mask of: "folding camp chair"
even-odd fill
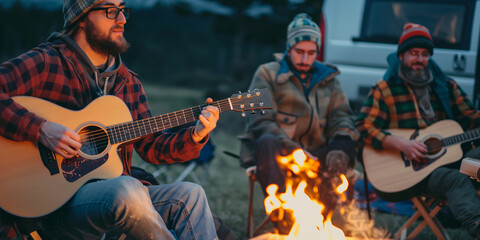
[[[174,179],[166,173],[171,169],[172,165],[155,165],[144,162],[138,166],[143,169],[153,168],[152,175],[156,178],[160,178],[158,177],[164,176],[167,182],[179,182],[184,181],[187,177],[191,177],[194,182],[201,184],[205,181],[205,178],[209,175],[208,166],[204,165],[204,163],[198,163],[196,160],[192,160],[183,165],[186,166],[180,174]],[[199,167],[203,168],[205,173],[202,178],[198,177],[194,171]]]
[[[148,169],[155,178],[157,179],[162,176],[164,176],[167,182],[179,182],[184,181],[188,177],[192,177],[193,181],[201,185],[209,175],[208,167],[210,162],[214,157],[215,146],[210,139],[209,140],[201,151],[199,157],[183,163],[168,164],[164,164],[160,165],[150,164],[146,162],[142,162],[138,167],[142,169]],[[174,164],[177,166],[181,164],[186,166],[180,174],[173,180],[170,175],[166,174],[171,168]],[[204,173],[202,177],[198,177],[194,170],[195,170],[199,167],[203,169]]]
[[[248,210],[247,223],[247,227],[246,231],[247,237],[251,238],[259,233],[260,229],[261,231],[269,221],[269,216],[265,216],[261,223],[258,226],[254,227],[254,217],[253,210],[254,202],[253,204],[254,195],[254,191],[255,183],[258,179],[257,180],[256,170],[257,170],[256,166],[253,166],[246,169],[246,174],[248,178],[249,184],[249,199]]]
[[[436,218],[436,214],[441,210],[444,205],[444,202],[440,200],[432,198],[428,198],[420,196],[416,196],[411,199],[413,203],[416,210],[414,214],[408,219],[400,229],[396,232],[395,237],[397,239],[412,239],[420,233],[424,227],[428,225],[434,234],[437,238],[443,240],[450,239],[446,231],[440,221]],[[420,217],[423,218],[422,222],[412,231],[408,235],[407,231]]]
[[[248,238],[251,238],[259,233],[266,225],[269,221],[269,216],[265,215],[264,219],[261,222],[258,226],[254,227],[254,199],[255,183],[258,179],[257,180],[256,170],[257,170],[256,166],[251,166],[246,169],[246,174],[248,178],[248,188],[249,196],[248,211],[246,229],[246,234]],[[223,151],[225,154],[237,159],[241,159],[239,155],[232,153],[228,151]]]
[[[411,198],[411,200],[414,204],[415,212],[402,226],[395,234],[395,239],[412,239],[418,235],[422,231],[424,227],[428,225],[436,237],[443,240],[450,239],[446,231],[443,226],[440,222],[436,217],[437,214],[442,208],[445,204],[445,202],[441,200],[433,198],[427,198],[424,196],[418,195]],[[369,218],[372,219],[371,215],[370,202],[368,196],[368,186],[367,188],[368,181],[368,177],[366,172],[364,170],[364,182],[365,192],[367,196],[366,201],[367,209]],[[361,148],[358,152],[357,156],[363,167],[363,149]],[[420,219],[422,219],[419,225],[416,226],[414,230],[408,233],[408,229],[412,227],[415,222]],[[375,189],[377,192],[379,197],[382,198],[383,194]]]

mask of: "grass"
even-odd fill
[[[236,136],[242,133],[244,125],[244,121],[238,112],[229,112],[221,114],[217,127],[211,135],[212,141],[216,145],[215,157],[207,166],[208,172],[203,168],[196,168],[193,173],[201,179],[200,184],[204,187],[213,214],[219,217],[234,233],[237,239],[246,239],[246,224],[248,205],[248,182],[245,170],[239,164],[239,160],[223,153],[227,151],[238,154],[240,146]],[[203,93],[193,90],[187,89],[167,88],[151,86],[144,86],[154,115],[162,114],[202,104],[204,100]],[[408,218],[404,216],[377,212],[373,212],[375,228],[377,232],[376,236],[387,238],[392,237],[395,232]],[[257,182],[254,194],[254,220],[256,225],[264,218],[263,195]],[[185,164],[174,164],[168,166],[168,171],[157,179],[162,183],[172,182],[185,168]],[[470,239],[468,233],[461,228],[447,229],[451,239]],[[415,239],[436,239],[427,226]],[[368,225],[366,211],[355,209],[355,216]],[[133,162],[134,165],[140,165],[141,161],[135,154]],[[344,226],[342,220],[336,220],[334,215],[333,222],[339,226]],[[273,225],[269,224],[264,231],[271,231]],[[146,170],[153,171],[155,167],[149,166]],[[192,175],[184,180],[193,181]]]

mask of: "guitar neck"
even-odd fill
[[[230,99],[226,99],[217,101],[210,104],[206,104],[177,111],[157,116],[130,122],[114,125],[107,127],[107,131],[112,144],[128,142],[129,141],[143,137],[149,134],[156,133],[164,130],[182,125],[198,120],[200,114],[203,108],[208,105],[212,105],[218,108],[220,113],[232,110]]]
[[[478,128],[476,129],[470,130],[463,133],[444,138],[443,140],[442,138],[442,142],[444,146],[448,146],[452,145],[459,144],[472,141],[477,139],[480,138],[480,128]]]

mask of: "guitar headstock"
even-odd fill
[[[253,114],[257,110],[261,110],[263,114],[265,109],[273,109],[273,104],[272,99],[269,91],[266,87],[262,89],[255,89],[255,90],[242,93],[234,94],[229,98],[231,105],[232,110],[239,112],[242,112],[242,116],[246,116],[245,115],[244,111],[248,111],[251,110]]]

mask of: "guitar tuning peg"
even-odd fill
[[[262,109],[260,113],[262,114],[260,115],[265,115],[266,113],[266,111]]]
[[[252,110],[251,113],[253,115],[255,115],[256,114],[255,110]]]
[[[245,112],[242,111],[241,115],[242,117],[246,117],[246,116]]]

